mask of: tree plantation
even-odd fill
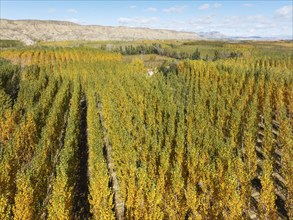
[[[0,219],[53,219],[106,219],[168,219],[172,220],[259,219],[266,220],[293,219],[293,56],[239,56],[222,59],[176,60],[170,64],[163,64],[151,77],[142,60],[135,59],[124,63],[122,54],[85,47],[66,48],[62,47],[28,47],[20,49],[2,49],[0,53]],[[200,59],[199,49],[194,56]]]

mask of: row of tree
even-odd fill
[[[149,77],[142,62],[122,63],[120,55],[79,48],[64,49],[5,51],[0,54],[21,64],[34,63],[20,71],[20,67],[8,66],[0,75],[6,83],[0,83],[0,90],[11,103],[1,110],[0,123],[0,219],[66,219],[79,218],[83,212],[94,219],[115,219],[118,215],[128,219],[247,219],[253,209],[260,219],[277,219],[281,209],[285,218],[292,218],[292,184],[293,165],[291,161],[293,154],[292,146],[293,110],[293,61],[289,59],[263,58],[216,60],[212,62],[186,60],[171,64],[175,67],[163,68],[165,75],[160,72]],[[86,166],[88,187],[80,187],[80,172],[82,166]],[[78,210],[80,194],[84,195],[90,207],[88,211]],[[255,181],[259,182],[259,200],[253,205],[251,195],[255,193]],[[81,152],[88,153],[87,162],[82,163]],[[278,175],[285,180],[283,185],[275,180]],[[11,96],[10,91],[18,88],[16,96]],[[285,206],[275,202],[280,197]],[[276,159],[276,151],[282,162]],[[0,99],[4,106],[6,99]],[[3,65],[12,65],[5,61]]]
[[[193,52],[191,53],[189,52],[179,51],[174,48],[167,45],[163,45],[158,43],[154,43],[152,44],[145,44],[131,45],[127,45],[116,47],[110,46],[112,47],[108,47],[105,45],[103,45],[99,48],[104,51],[113,51],[119,53],[123,55],[136,55],[151,54],[155,54],[169,57],[181,60],[185,59],[200,60],[200,59],[207,60],[214,60],[230,58],[238,58],[243,57],[243,53],[235,48],[232,49],[234,50],[228,50],[231,52],[229,52],[222,50],[218,50],[220,49],[214,50],[214,56],[210,57],[207,55],[203,57],[200,52],[198,48]]]

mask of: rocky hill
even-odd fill
[[[118,27],[91,25],[80,25],[75,23],[62,21],[29,20],[14,20],[0,19],[0,39],[22,40],[27,45],[33,44],[37,41],[56,41],[79,40],[132,40],[153,39],[166,40],[170,39],[185,40],[189,39],[193,40],[201,38],[196,33],[188,32],[180,32],[168,30],[141,28]]]

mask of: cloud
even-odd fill
[[[67,21],[80,24],[81,22],[79,19],[75,18],[70,18],[68,19],[67,20]]]
[[[206,10],[211,6],[208,4],[204,4],[200,6],[197,8],[200,10]]]
[[[211,6],[214,8],[218,8],[222,6],[223,5],[219,3],[215,3]]]
[[[281,18],[289,19],[293,17],[292,16],[293,6],[291,5],[287,5],[289,6],[285,6],[276,10],[276,17]]]
[[[197,18],[193,18],[188,21],[188,23],[192,26],[207,25],[211,24],[215,21],[214,20],[215,15],[210,15],[206,16]]]
[[[69,8],[71,9],[67,9],[67,13],[77,14],[79,12],[75,9]]]
[[[137,25],[143,25],[150,24],[157,21],[158,19],[155,17],[147,18],[139,17],[129,18],[125,17],[121,17],[117,20],[119,24],[124,25],[134,24]]]
[[[131,9],[134,9],[138,6],[132,5],[128,7]]]
[[[245,23],[245,21],[253,23],[267,24],[272,23],[269,20],[269,18],[263,15],[259,14],[260,15],[251,15],[243,17],[244,18],[239,17],[239,20],[242,20],[242,18]]]
[[[243,7],[253,7],[254,5],[255,4],[245,3],[247,4],[242,4]]]
[[[260,15],[239,16],[228,16],[223,19],[220,24],[223,27],[230,29],[230,28],[233,29],[238,28],[236,27],[247,29],[248,27],[252,28],[256,28],[257,27],[261,29],[272,28],[270,27],[275,27],[275,25],[269,17],[265,16],[260,14]]]
[[[292,32],[292,28],[288,24],[283,22],[281,25],[276,19],[275,22],[271,16],[266,16],[261,14],[257,15],[241,16],[231,16],[221,17],[214,14],[203,16],[197,16],[183,22],[182,26],[186,24],[185,30],[199,32],[199,31],[203,32],[216,31],[220,32],[228,36],[247,36],[251,35],[264,36],[270,36],[276,34],[283,35],[287,35]],[[287,27],[288,25],[288,29],[280,29],[283,27]]]
[[[147,12],[157,12],[158,9],[153,7],[150,7],[145,10]]]
[[[54,8],[49,8],[48,11],[50,13],[55,13],[57,10]]]
[[[261,15],[238,16],[227,16],[222,20],[220,20],[210,25],[215,28],[225,30],[228,34],[229,35],[236,35],[234,36],[240,35],[247,36],[251,34],[250,30],[254,30],[255,35],[264,35],[269,36],[274,34],[280,32],[280,25],[272,20],[273,19],[269,17],[264,15],[259,14]]]
[[[188,24],[186,21],[179,19],[172,19],[174,18],[170,19],[164,21],[160,23],[160,26],[155,27],[161,29],[165,29],[181,31],[185,31],[188,30],[189,25]]]
[[[176,6],[174,7],[166,8],[162,10],[164,12],[169,14],[176,13],[181,13],[185,10],[186,6]]]
[[[218,8],[222,6],[223,5],[219,3],[215,3],[211,5],[209,4],[203,4],[198,7],[199,10],[206,10],[210,8]]]

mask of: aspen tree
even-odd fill
[[[22,172],[18,174],[16,182],[17,188],[17,192],[15,196],[15,203],[13,207],[13,211],[14,219],[24,220],[25,219],[31,220],[35,218],[35,211],[36,205],[33,198],[35,196],[32,194],[36,193],[31,186],[30,181],[30,176],[27,174]]]
[[[258,209],[260,214],[261,219],[276,219],[277,217],[276,209],[275,204],[275,199],[274,186],[273,181],[271,176],[272,174],[272,166],[271,162],[266,159],[263,162],[263,172],[261,178],[260,177],[262,187],[260,195],[260,200],[258,205]]]
[[[293,141],[292,127],[289,120],[286,115],[286,108],[283,106],[280,113],[280,117],[279,140],[282,147],[281,149],[282,155],[282,172],[286,181],[287,188],[288,192],[287,199],[285,202],[285,205],[288,212],[289,219],[293,218],[293,182],[292,178],[293,172],[293,164],[292,160],[293,152],[292,147]]]

